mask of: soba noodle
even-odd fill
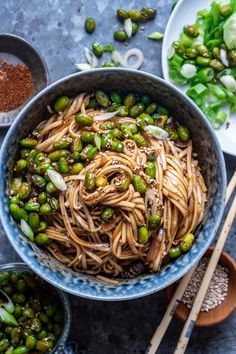
[[[182,147],[170,140],[158,140],[146,131],[141,133],[149,141],[149,147],[138,147],[135,142],[127,137],[124,141],[124,150],[121,154],[107,150],[98,152],[93,161],[87,161],[84,169],[78,174],[64,177],[68,189],[59,195],[60,210],[54,212],[49,219],[50,225],[47,229],[47,234],[53,241],[50,245],[46,246],[49,252],[62,263],[75,270],[89,274],[103,274],[115,277],[119,275],[135,261],[139,260],[148,265],[150,269],[156,272],[160,269],[163,259],[173,244],[177,245],[185,234],[194,232],[203,218],[206,199],[206,187],[198,165],[198,161],[193,157],[192,144],[190,140]],[[75,115],[79,112],[88,114],[94,118],[94,124],[88,130],[100,133],[105,133],[100,128],[101,121],[96,120],[97,116],[101,115],[101,110],[85,109],[90,96],[83,92],[70,102],[69,106],[63,113],[53,114],[49,120],[41,122],[37,128],[39,140],[36,149],[49,154],[53,148],[53,142],[57,141],[66,135],[72,138],[80,137],[81,129],[75,121]],[[147,218],[151,211],[154,202],[157,214],[161,215],[161,228],[157,231],[150,231],[151,235],[148,244],[140,244],[138,236],[138,228],[146,223]],[[143,176],[148,186],[148,191],[145,196],[136,191],[131,183],[126,191],[120,193],[118,186],[123,175],[128,175],[132,181],[134,173]],[[92,171],[96,176],[107,176],[111,183],[90,192],[84,187],[86,171]],[[147,158],[150,153],[156,153],[156,176],[153,180],[144,173]],[[101,211],[107,206],[115,208],[115,213],[110,222],[103,222],[100,217]],[[135,122],[135,119],[129,117],[121,118],[114,116],[111,120],[117,124]]]

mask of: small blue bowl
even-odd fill
[[[1,149],[0,162],[0,217],[9,240],[19,255],[33,271],[52,284],[72,294],[92,299],[103,300],[125,300],[139,297],[153,293],[166,287],[180,278],[200,259],[211,243],[219,226],[224,208],[226,185],[226,176],[224,158],[216,136],[205,117],[189,98],[182,94],[178,89],[159,78],[147,73],[133,70],[118,68],[104,68],[72,75],[64,78],[46,88],[31,100],[22,110],[8,132]],[[99,88],[106,90],[116,90],[126,92],[142,92],[148,94],[155,100],[167,108],[171,114],[188,127],[193,141],[194,151],[198,154],[198,158],[208,190],[206,211],[204,220],[196,232],[197,239],[191,251],[161,269],[159,273],[143,275],[131,280],[120,280],[118,285],[107,284],[94,277],[76,272],[64,266],[51,256],[24,237],[9,212],[8,194],[12,168],[18,147],[19,140],[28,133],[42,120],[48,117],[46,106],[53,103],[60,95],[75,96],[81,92],[92,92]]]
[[[57,342],[55,346],[51,351],[50,349],[50,354],[58,354],[63,353],[63,348],[65,347],[70,331],[72,314],[71,313],[71,308],[69,300],[66,294],[48,284],[45,284],[47,288],[48,293],[47,294],[51,292],[53,295],[57,297],[60,302],[64,312],[63,327],[61,335]],[[32,274],[32,272],[25,263],[10,263],[8,264],[4,264],[0,265],[0,273],[3,272],[28,272]]]

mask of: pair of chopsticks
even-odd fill
[[[235,196],[221,231],[213,252],[211,256],[199,289],[188,318],[183,328],[174,354],[183,354],[187,347],[189,340],[197,319],[203,301],[222,252],[230,230],[236,214],[236,196]],[[146,354],[155,354],[170,323],[174,315],[176,307],[181,300],[188,284],[197,266],[196,264],[182,279],[177,288],[169,304],[165,314],[161,322],[157,328],[153,336],[147,349]],[[236,186],[236,171],[235,171],[228,185],[227,189],[225,205],[227,204]]]

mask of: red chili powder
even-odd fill
[[[13,110],[17,108],[27,100],[33,91],[33,81],[32,76],[27,66],[23,64],[19,64],[15,66],[6,62],[0,61],[0,112],[7,112]]]

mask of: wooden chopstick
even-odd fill
[[[183,277],[176,290],[168,306],[165,314],[162,320],[156,330],[150,342],[149,346],[146,351],[146,354],[155,354],[169,325],[174,315],[176,307],[181,299],[192,276],[198,264],[191,268],[189,272]],[[235,171],[228,185],[227,190],[225,204],[228,202],[236,185],[236,171]]]

